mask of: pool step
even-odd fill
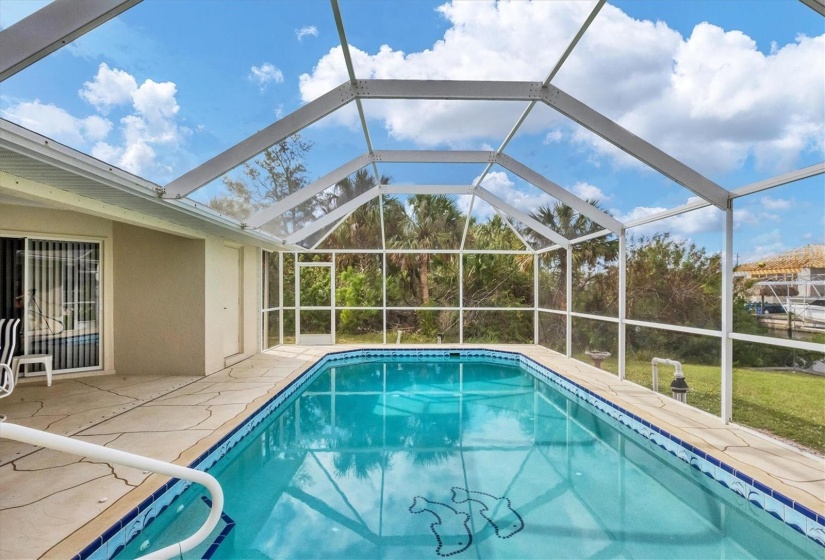
[[[203,554],[202,560],[209,560],[217,551],[219,547],[234,528],[236,524],[234,520],[224,511],[221,514],[221,519],[225,525]],[[207,496],[202,496],[201,498],[211,510],[212,507],[212,502]]]
[[[111,544],[107,555],[105,547],[101,549],[104,553],[99,558],[106,558],[116,553],[115,560],[136,558],[143,555],[178,541],[194,533],[207,517],[212,506],[212,501],[204,495],[199,499],[195,498],[191,503],[176,501],[160,515],[151,521],[140,532],[125,548],[121,545],[113,550]],[[222,512],[220,521],[209,537],[183,556],[186,560],[203,559],[211,559],[235,526],[235,521],[224,512]]]

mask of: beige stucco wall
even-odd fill
[[[103,337],[103,370],[110,373],[115,371],[113,324],[113,221],[71,211],[7,204],[0,204],[0,234],[24,237],[42,237],[50,239],[60,239],[84,241],[98,241],[102,243],[103,272],[101,282],[102,293]]]
[[[189,239],[121,223],[113,223],[114,249],[114,333],[116,350],[115,363],[118,374],[137,375],[201,375],[212,370],[205,369],[204,308],[205,245],[203,240]]]
[[[261,254],[259,248],[247,245],[243,247],[242,252],[243,263],[242,268],[242,282],[243,298],[242,307],[243,319],[242,324],[243,352],[247,354],[257,353],[261,347],[260,340],[261,332],[260,311],[261,307],[259,274],[261,274]]]
[[[210,236],[194,239],[72,211],[11,204],[0,204],[0,233],[21,236],[101,241],[103,248],[102,306],[103,322],[103,369],[105,373],[157,375],[203,375],[222,370],[227,363],[224,346],[221,250],[226,243],[223,239]],[[230,362],[255,353],[259,350],[259,248],[251,246],[237,246],[241,253],[241,353]]]
[[[224,268],[223,270],[222,249],[226,244],[240,249],[241,257],[241,309],[242,315],[240,327],[241,333],[241,349],[240,356],[251,356],[259,350],[259,334],[258,320],[259,312],[258,281],[259,267],[259,249],[255,247],[230,244],[219,238],[208,238],[206,242],[205,306],[205,372],[211,373],[222,369],[229,363],[224,355],[223,309],[224,301],[222,293]]]

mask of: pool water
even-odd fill
[[[519,558],[823,558],[822,547],[623,426],[614,425],[511,362],[400,359],[389,361],[366,361],[324,369],[302,392],[261,424],[211,470],[226,492],[225,519],[236,523],[229,531],[224,522],[214,531],[228,533],[212,558]],[[118,558],[132,558],[177,541],[194,532],[208,513],[201,487],[192,486],[122,551]],[[209,541],[186,557],[203,557]]]

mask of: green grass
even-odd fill
[[[825,453],[825,377],[803,373],[780,371],[766,371],[746,369],[735,369],[733,376],[733,420],[738,423],[769,432],[794,441],[815,450]]]
[[[773,434],[825,454],[825,377],[811,374],[789,371],[772,371],[736,368],[733,373],[733,422]],[[721,412],[721,375],[719,366],[698,365],[683,363],[683,370],[689,387],[688,404],[718,416]],[[648,361],[628,360],[626,379],[651,389],[652,378],[651,366]],[[673,368],[659,366],[659,392],[670,395],[670,384],[673,378]],[[602,368],[615,374],[619,370],[615,356],[603,361]],[[574,356],[586,363],[593,363],[586,355]]]

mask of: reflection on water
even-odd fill
[[[413,362],[363,363],[329,369],[312,382],[302,395],[235,449],[215,472],[226,493],[226,512],[237,524],[217,551],[217,558],[539,558],[641,557],[650,558],[793,558],[822,554],[817,546],[732,493],[709,486],[704,475],[651,449],[646,442],[606,423],[517,367],[489,363],[448,361],[428,363]],[[171,508],[136,541],[150,540],[153,549],[182,537],[186,530],[174,526],[175,508]],[[183,498],[187,509],[197,506],[194,489]]]

